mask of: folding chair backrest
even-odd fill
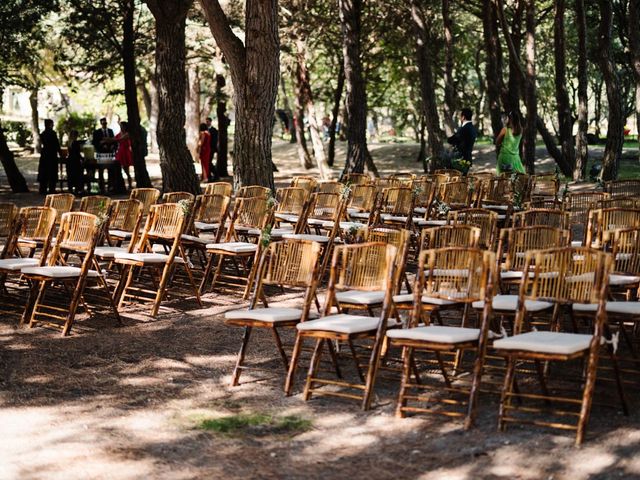
[[[219,195],[231,197],[232,193],[232,184],[225,182],[214,182],[212,183],[206,184],[204,192],[205,195]]]
[[[640,195],[640,179],[629,179],[627,180],[618,180],[607,182],[605,184],[605,192],[609,193],[612,197],[625,196],[636,195]]]
[[[413,193],[411,189],[407,187],[390,187],[384,189],[380,197],[379,212],[394,215],[411,215],[413,208]]]
[[[94,196],[87,196],[82,198],[80,202],[79,211],[92,214],[97,216],[108,213],[111,202],[111,198],[105,196],[101,196],[98,195]]]
[[[460,178],[463,176],[461,171],[454,169],[436,169],[433,174],[440,175],[444,175],[448,177],[448,179]]]
[[[60,228],[55,243],[52,261],[57,261],[57,254],[72,252],[77,253],[88,253],[93,251],[100,227],[98,216],[89,213],[81,212],[68,212],[63,215]]]
[[[618,196],[614,197],[600,201],[597,208],[640,208],[640,196]]]
[[[376,193],[376,189],[374,185],[366,184],[356,184],[351,187],[351,195],[349,201],[348,208],[366,212],[371,211],[374,205]]]
[[[581,193],[570,193],[567,195],[564,208],[570,213],[570,221],[572,225],[587,225],[588,215],[588,211],[597,207],[599,202],[608,198],[610,194],[602,192],[583,192]]]
[[[318,182],[314,177],[308,176],[297,176],[292,178],[291,187],[295,187],[302,188],[307,192],[307,196],[311,195],[316,189]]]
[[[481,231],[480,236],[479,245],[484,248],[493,248],[497,231],[498,213],[485,209],[465,209],[463,210],[448,212],[449,221],[455,224],[462,224],[471,225],[479,227]]]
[[[317,191],[325,193],[336,193],[341,194],[345,188],[345,184],[337,181],[329,181],[325,182],[318,183]]]
[[[392,291],[394,286],[394,268],[397,251],[395,246],[380,242],[373,242],[360,244],[336,246],[333,254],[329,290]]]
[[[612,255],[614,263],[613,270],[618,273],[636,276],[640,275],[640,227],[620,229],[614,231],[610,244],[612,247]]]
[[[381,177],[375,179],[374,184],[378,193],[383,193],[384,189],[396,187],[401,187],[401,181],[395,178],[389,177]]]
[[[505,177],[498,177],[490,179],[483,192],[483,202],[495,204],[506,204],[512,202],[512,187],[510,179]]]
[[[0,237],[5,238],[9,237],[12,233],[14,229],[15,222],[16,222],[19,210],[15,204],[2,202],[0,205]]]
[[[225,219],[228,213],[230,202],[230,197],[218,194],[206,194],[198,196],[197,204],[194,217],[195,221],[205,223],[221,223]]]
[[[195,201],[195,197],[192,193],[188,192],[168,192],[163,195],[163,203],[177,203],[181,201],[189,201],[193,203]]]
[[[367,185],[371,183],[371,180],[369,176],[365,174],[355,173],[350,173],[343,176],[342,181],[343,183],[351,185]]]
[[[179,238],[183,231],[185,225],[186,217],[185,211],[181,205],[176,203],[166,203],[151,206],[144,234],[147,238],[169,240],[175,240]]]
[[[153,188],[136,188],[131,190],[130,199],[139,200],[142,204],[142,213],[145,217],[149,212],[151,206],[157,202],[160,196],[160,190]]]
[[[367,229],[365,235],[366,242],[381,242],[396,247],[395,277],[395,282],[397,286],[397,291],[400,289],[402,277],[406,264],[411,232],[406,229],[401,229],[391,228],[387,226],[375,226]]]
[[[532,180],[532,189],[531,194],[534,195],[555,197],[557,194],[559,189],[559,185],[558,180],[552,177],[544,176],[545,177],[538,176],[534,176]]]
[[[421,235],[420,250],[427,249],[432,249],[450,247],[460,247],[477,248],[481,231],[477,226],[462,224],[455,224],[436,227],[423,230]]]
[[[261,230],[265,227],[271,216],[271,209],[268,204],[267,199],[260,197],[247,197],[243,198],[237,198],[231,219],[231,225],[227,232],[226,241],[232,241],[235,235],[235,231],[239,228],[252,229],[257,229]]]
[[[43,206],[44,207],[25,207],[20,210],[21,226],[19,238],[26,241],[46,242],[49,238],[56,222],[57,214],[55,208]]]
[[[290,187],[286,188],[281,188],[277,189],[276,194],[277,205],[276,209],[276,213],[301,215],[305,207],[306,201],[308,197],[308,193],[304,188],[298,187]]]
[[[73,207],[74,200],[75,198],[73,194],[67,193],[63,193],[59,194],[50,194],[45,197],[45,201],[44,205],[56,209],[57,215],[56,222],[59,223],[63,214],[71,211]]]
[[[436,187],[436,183],[424,177],[422,177],[413,182],[413,188],[415,207],[429,208],[434,200],[437,188]]]
[[[438,197],[440,201],[451,206],[462,207],[469,207],[471,194],[469,187],[469,183],[465,180],[453,180],[455,181],[446,182],[440,185],[439,190]]]
[[[312,195],[308,212],[308,218],[311,218],[321,220],[335,221],[339,220],[342,205],[341,200],[341,195],[333,193],[316,193]]]
[[[409,173],[399,173],[390,175],[390,179],[392,179],[398,182],[398,186],[413,188],[414,184],[416,180],[416,175]]]
[[[237,193],[236,198],[250,198],[257,197],[262,198],[266,200],[271,196],[271,191],[269,188],[261,186],[245,186],[240,189]]]
[[[414,294],[418,299],[423,296],[464,303],[469,303],[482,300],[490,296],[495,262],[495,253],[474,248],[456,247],[447,247],[443,248],[424,250],[420,254]],[[417,304],[422,303],[418,300]]]
[[[137,232],[143,209],[143,206],[141,201],[134,199],[128,199],[124,200],[114,200],[109,222],[109,229],[118,230],[125,232]]]
[[[500,240],[498,248],[498,254],[504,254],[504,259],[503,268],[507,270],[516,270],[521,271],[524,269],[526,252],[534,250],[541,250],[556,247],[565,247],[569,245],[570,239],[570,231],[547,226],[528,226],[506,229],[502,229],[500,233]]]
[[[310,287],[316,279],[317,268],[321,245],[315,241],[292,239],[271,243],[264,254],[264,264],[261,271],[261,280],[264,284],[294,287]]]
[[[528,209],[546,209],[557,210],[564,209],[563,203],[555,197],[544,196],[532,195],[529,201],[525,202],[524,207]]]
[[[610,236],[614,230],[624,228],[640,226],[640,209],[626,208],[608,208],[604,209],[598,209],[590,210],[588,216],[586,240],[585,243],[588,246],[601,247],[603,243],[608,243]]]
[[[514,227],[539,226],[547,226],[564,229],[569,227],[569,213],[555,209],[534,208],[526,211],[518,212],[514,213]]]

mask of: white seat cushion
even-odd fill
[[[514,271],[510,270],[508,271],[504,271],[500,272],[500,278],[504,280],[519,279],[523,278],[523,272],[521,271]],[[534,274],[534,272],[529,272],[529,277],[532,278]]]
[[[367,332],[376,330],[378,326],[380,319],[377,317],[362,316],[343,314],[337,314],[318,319],[304,322],[298,324],[297,329],[301,331],[326,331],[340,333],[350,334]]]
[[[424,225],[429,226],[437,227],[438,226],[443,226],[447,224],[447,221],[445,220],[425,220],[425,221]]]
[[[618,301],[614,302],[606,302],[606,311],[612,313],[624,314],[633,315],[640,315],[640,302],[632,301]]]
[[[169,255],[161,253],[128,253],[125,252],[121,253],[116,253],[115,256],[116,259],[127,260],[131,260],[144,263],[145,264],[159,264],[166,263],[169,257]],[[176,256],[173,260],[177,263],[184,263],[181,257]]]
[[[339,225],[342,230],[348,230],[352,228],[356,228],[359,229],[363,227],[363,224],[355,222],[340,222],[340,225]],[[334,226],[334,222],[332,221],[324,221],[322,224],[323,227],[328,228],[333,228]]]
[[[5,270],[14,271],[18,271],[25,267],[38,266],[40,262],[38,259],[32,258],[8,258],[6,259],[0,259],[0,269]]]
[[[598,305],[596,304],[591,304],[575,303],[571,306],[573,310],[579,312],[596,312],[597,310]]]
[[[426,296],[422,296],[422,303],[436,305],[452,305],[456,302],[438,298],[434,298]],[[413,294],[407,293],[393,296],[393,300],[395,304],[404,303],[413,303]]]
[[[112,230],[109,230],[109,234],[110,236],[119,238],[124,239],[129,239],[132,237],[132,233],[120,230],[114,230],[116,229]]]
[[[205,245],[209,243],[211,243],[211,239],[199,237],[199,236],[190,235],[186,234],[182,234],[180,238],[184,241]]]
[[[497,340],[493,343],[494,349],[511,350],[519,350],[555,354],[564,354],[568,355],[588,349],[593,335],[540,331],[536,331],[513,336]]]
[[[370,215],[370,212],[352,211],[354,212],[349,212],[349,216],[352,218],[361,219],[369,219]]]
[[[249,253],[257,251],[257,244],[250,243],[246,242],[225,242],[223,243],[213,243],[207,244],[206,248],[213,250],[221,250],[232,253]]]
[[[616,274],[611,274],[609,277],[609,284],[615,286],[634,284],[640,282],[640,277],[636,276]]]
[[[516,312],[518,300],[518,295],[497,295],[493,298],[492,305],[492,309],[497,310],[511,311]],[[533,300],[525,300],[525,309],[528,311],[535,312],[544,310],[552,307],[554,304],[548,302]],[[484,308],[484,301],[477,301],[472,303],[472,307],[477,309]]]
[[[97,257],[111,259],[115,258],[116,253],[126,253],[128,248],[121,247],[105,246],[101,246],[95,248],[94,252]]]
[[[278,220],[287,221],[285,222],[295,223],[299,220],[299,216],[290,214],[286,214],[276,213],[275,216]]]
[[[336,298],[339,303],[347,303],[365,305],[378,304],[383,302],[385,294],[385,291],[366,291],[349,290],[336,293]]]
[[[65,266],[44,266],[42,267],[27,267],[22,269],[22,273],[28,275],[35,275],[44,276],[52,278],[56,278],[79,277],[81,270],[79,267]],[[98,277],[99,273],[94,270],[88,270],[88,277]]]
[[[421,214],[425,214],[427,212],[427,208],[425,207],[415,207],[414,210],[415,213]]]
[[[480,333],[480,329],[441,326],[435,326],[431,325],[405,329],[398,329],[390,330],[386,333],[389,338],[396,339],[421,340],[429,342],[444,343],[458,343],[478,340]]]
[[[227,319],[244,319],[255,320],[273,323],[277,322],[299,320],[302,315],[302,310],[291,308],[280,308],[275,307],[271,308],[263,308],[248,310],[237,310],[226,312],[224,317]]]
[[[304,240],[313,241],[321,243],[325,243],[329,242],[329,237],[321,235],[307,234],[299,234],[287,233],[282,235],[282,238],[287,239]]]
[[[194,224],[195,228],[199,230],[205,231],[209,231],[218,229],[221,225],[218,223],[208,223],[195,221]]]
[[[278,227],[280,228],[274,228],[270,231],[270,235],[272,238],[275,237],[281,237],[286,234],[289,234],[293,232],[293,230],[292,226],[288,225],[289,226]]]

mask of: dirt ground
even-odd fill
[[[299,394],[304,374],[298,375],[295,395],[287,398],[282,393],[283,373],[270,337],[260,331],[253,334],[248,360],[268,371],[244,373],[241,387],[228,387],[242,331],[223,325],[223,312],[248,304],[234,295],[205,294],[203,309],[190,300],[166,303],[156,320],[147,316],[142,308],[130,308],[123,312],[124,327],[115,328],[108,314],[77,323],[70,337],[61,338],[59,332],[43,328],[16,328],[14,315],[0,315],[0,479],[62,479],[347,478],[494,479],[585,479],[640,478],[640,419],[637,386],[630,387],[631,415],[625,417],[615,408],[594,406],[586,442],[581,448],[574,448],[572,432],[550,431],[537,427],[510,427],[505,434],[496,431],[497,397],[483,395],[476,428],[465,432],[457,420],[422,415],[404,419],[393,417],[399,378],[389,374],[379,382],[373,409],[363,413],[354,402],[316,396],[306,403]],[[407,170],[401,158],[411,158],[413,151],[403,146],[372,148],[382,171]],[[275,146],[280,181],[299,170],[292,148],[280,144]],[[227,417],[255,420],[255,424],[223,432],[205,427]],[[22,306],[25,297],[15,292],[0,299],[4,305]],[[293,305],[300,300],[298,294],[277,296],[276,305]],[[21,202],[42,202],[38,194],[18,198],[4,194],[0,196]],[[282,427],[284,419],[295,420],[289,427]],[[291,343],[292,335],[285,335],[285,343]]]

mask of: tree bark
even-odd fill
[[[434,87],[432,67],[433,59],[428,45],[430,45],[429,30],[420,0],[412,0],[411,8],[412,26],[414,30],[416,41],[416,60],[419,72],[421,90],[423,113],[426,123],[426,129],[428,134],[429,154],[431,160],[428,166],[426,161],[423,166],[425,171],[434,170],[437,162],[442,157],[444,141],[444,133],[440,127],[440,124]]]
[[[32,143],[34,152],[39,153],[41,148],[39,125],[38,104],[38,88],[34,87],[30,92],[29,100],[31,109],[31,119]]]
[[[639,160],[640,162],[640,0],[629,0],[628,15],[629,41],[629,45],[636,85],[635,93],[636,125],[636,129],[638,133],[638,138]]]
[[[598,0],[600,14],[599,35],[599,63],[605,83],[609,108],[607,137],[603,160],[602,177],[604,181],[616,180],[618,173],[619,161],[622,149],[623,141],[624,116],[622,110],[622,101],[618,76],[612,57],[612,20],[613,14],[611,0]]]
[[[227,97],[224,92],[224,88],[226,84],[225,77],[221,74],[216,74],[216,113],[218,125],[218,147],[216,165],[217,174],[219,178],[229,177],[228,168],[228,127],[230,122],[229,118],[226,114],[226,103]]]
[[[293,131],[295,131],[295,136],[296,148],[301,168],[308,169],[313,168],[313,163],[307,145],[304,126],[304,106],[305,102],[303,95],[300,74],[300,66],[298,65],[297,52],[296,54],[296,65],[293,74],[293,79],[295,95],[295,113],[292,118],[293,120]]]
[[[127,111],[128,130],[131,141],[136,187],[151,187],[151,182],[147,170],[144,156],[145,146],[142,140],[137,92],[136,75],[136,65],[134,45],[135,41],[134,19],[136,6],[135,0],[126,0],[124,6],[123,37],[121,55],[123,63],[124,93]]]
[[[566,162],[573,166],[575,163],[575,152],[573,134],[573,121],[569,96],[567,90],[566,65],[566,54],[565,50],[566,46],[564,22],[565,16],[565,0],[555,0],[554,32],[555,72],[555,92],[558,117],[558,130],[562,154]]]
[[[185,136],[185,109],[186,75],[185,71],[186,55],[185,37],[186,15],[194,0],[147,0],[148,5],[156,21],[156,77],[158,84],[159,116],[158,131],[158,139],[164,191],[186,191],[196,194],[200,193],[200,187],[191,155],[187,147]]]
[[[15,158],[13,152],[9,149],[4,131],[0,125],[0,161],[5,171],[12,193],[24,193],[29,192],[26,180],[18,168],[15,162]]]
[[[443,77],[444,87],[444,115],[445,131],[447,136],[451,136],[455,132],[456,126],[454,119],[456,108],[456,101],[454,80],[453,76],[454,60],[454,49],[453,22],[451,17],[450,0],[442,0],[442,10],[444,33],[444,73]]]
[[[296,117],[293,113],[290,106],[289,97],[287,93],[285,79],[281,74],[280,81],[280,86],[282,95],[282,99],[284,104],[284,112],[286,116],[287,122],[286,127],[290,136],[289,142],[292,144],[296,143],[298,146],[298,132],[295,125]],[[306,145],[304,148],[306,149]],[[308,151],[307,154],[308,157]]]
[[[535,168],[535,159],[536,149],[535,145],[536,137],[537,105],[536,80],[535,57],[535,29],[536,25],[535,10],[535,0],[527,0],[525,11],[526,35],[526,42],[525,46],[526,56],[526,77],[524,98],[527,111],[527,117],[523,133],[524,149],[523,147],[524,156],[523,160],[528,174],[534,174]]]
[[[485,73],[487,88],[487,99],[491,122],[491,126],[494,138],[496,138],[502,128],[500,97],[502,86],[502,77],[501,64],[499,56],[500,50],[500,43],[498,35],[497,14],[494,2],[491,0],[483,0],[483,26],[484,46],[486,54]]]
[[[342,32],[344,68],[346,84],[346,111],[349,119],[346,132],[348,145],[347,150],[347,156],[342,176],[348,173],[363,173],[368,153],[366,136],[367,116],[367,106],[366,87],[363,75],[361,59],[361,45],[360,41],[361,27],[362,0],[338,0],[339,12]]]
[[[187,80],[185,109],[186,113],[186,140],[189,151],[194,159],[198,159],[197,147],[199,136],[199,126],[202,121],[200,107],[200,80],[199,69],[197,65],[190,65],[187,69]]]
[[[341,59],[340,63],[337,81],[337,85],[334,91],[333,102],[329,132],[328,159],[327,161],[329,166],[333,166],[335,159],[335,152],[336,134],[337,122],[340,111],[341,101],[344,88],[345,78],[343,61]]]
[[[587,26],[584,0],[575,0],[575,8],[578,39],[578,54],[577,58],[578,76],[578,129],[576,139],[576,153],[575,166],[573,172],[573,179],[577,180],[585,178],[588,159],[588,143],[587,139],[588,121],[588,71],[587,36]]]
[[[522,39],[522,18],[524,10],[524,2],[529,0],[516,0],[515,7],[511,23],[511,29],[510,34],[505,20],[503,27],[505,35],[509,35],[509,42],[511,42],[509,59],[508,80],[507,88],[505,92],[504,104],[509,111],[520,110],[520,98],[525,96],[524,86],[525,78],[522,74],[523,68],[520,63],[520,55]],[[504,11],[502,6],[502,10],[500,14],[504,17]]]

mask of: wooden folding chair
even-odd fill
[[[469,182],[465,180],[459,179],[460,180],[448,181],[440,185],[437,197],[440,202],[448,205],[451,210],[455,210],[466,209],[471,205],[472,191],[469,187]]]
[[[84,302],[83,295],[88,280],[96,280],[105,293],[116,320],[117,324],[121,324],[119,315],[111,296],[111,292],[102,274],[97,270],[92,270],[94,249],[102,227],[95,215],[82,212],[69,212],[62,215],[58,236],[50,256],[46,263],[43,257],[40,266],[22,267],[22,274],[32,285],[28,303],[23,315],[21,324],[27,322],[32,327],[39,323],[61,328],[63,337],[70,333],[79,304]],[[47,291],[53,284],[61,284],[70,298],[68,302],[60,301],[60,293],[56,293],[52,298],[47,298]],[[71,260],[77,256],[78,262],[74,265]]]
[[[467,247],[474,248],[478,246],[480,235],[480,228],[472,225],[460,224],[454,224],[424,229],[421,234],[419,250],[433,249],[449,247]]]
[[[532,189],[531,194],[537,196],[544,196],[556,198],[559,190],[559,184],[558,180],[554,177],[534,175],[532,178]]]
[[[6,249],[8,239],[13,233],[15,229],[15,222],[17,222],[19,210],[15,204],[6,202],[0,202],[0,237],[4,242],[3,249]]]
[[[350,187],[351,192],[347,207],[348,215],[350,219],[358,221],[365,221],[367,224],[372,222],[372,216],[376,202],[376,186],[369,184],[355,184]]]
[[[44,206],[50,207],[56,209],[57,214],[56,219],[56,223],[59,223],[63,214],[72,211],[75,198],[74,194],[66,193],[62,193],[60,194],[48,194],[45,198]]]
[[[452,224],[463,224],[477,226],[481,230],[479,242],[479,247],[493,250],[497,239],[497,224],[500,217],[498,213],[485,209],[461,209],[463,210],[451,211],[448,214],[448,221]]]
[[[115,253],[115,262],[122,266],[122,273],[114,296],[120,309],[129,299],[152,303],[151,316],[156,318],[161,303],[167,292],[167,288],[174,273],[176,266],[180,266],[184,269],[197,303],[202,307],[199,291],[194,282],[192,272],[181,243],[181,235],[185,226],[186,218],[185,212],[179,204],[171,203],[151,205],[145,226],[138,242],[132,252]],[[136,286],[142,279],[144,269],[151,274],[152,287]],[[153,247],[157,244],[163,246],[167,253],[156,253]]]
[[[111,203],[111,198],[104,196],[96,195],[94,196],[86,196],[81,199],[78,211],[92,214],[98,216],[106,214],[109,210]]]
[[[609,194],[602,192],[580,192],[582,193],[569,192],[566,197],[563,206],[564,210],[570,213],[570,227],[575,238],[585,239],[585,232],[588,219],[588,214],[589,210],[596,208],[601,201],[609,198]]]
[[[498,427],[503,431],[509,423],[521,423],[576,431],[576,446],[583,441],[590,413],[602,340],[606,323],[605,307],[608,275],[611,269],[611,255],[592,249],[581,247],[577,248],[558,248],[528,252],[526,258],[526,270],[534,272],[532,277],[525,277],[521,284],[513,336],[496,340],[492,346],[497,354],[506,358],[507,368],[500,403]],[[585,334],[564,332],[557,313],[549,331],[529,331],[525,322],[526,300],[552,302],[557,312],[562,305],[581,304],[598,304],[592,332]],[[581,383],[581,398],[568,397],[568,392],[556,395],[549,385],[549,378],[541,367],[541,362],[566,362],[579,361],[585,368],[578,368],[575,375],[583,375]],[[518,372],[517,367],[523,360],[537,363],[541,392],[533,394],[522,391],[522,383],[517,391],[513,386]],[[548,414],[562,418],[578,416],[577,425],[558,420],[546,421],[524,417],[532,413],[537,414],[545,412],[545,408],[525,405],[523,401],[545,401],[547,408],[554,404],[563,404],[561,408],[552,408]],[[571,406],[579,407],[578,412],[568,410]]]
[[[210,233],[218,237],[224,232],[224,225],[229,213],[230,203],[230,197],[217,194],[206,194],[198,197],[194,209],[194,220],[193,224],[196,232],[199,235],[205,232]]]
[[[640,226],[640,209],[630,208],[602,208],[589,210],[585,239],[585,245],[594,248],[601,248],[609,242],[609,238],[616,229]]]
[[[272,209],[265,198],[259,197],[242,197],[237,199],[234,208],[229,227],[222,242],[207,243],[208,260],[200,286],[200,292],[203,292],[210,276],[212,276],[210,291],[220,284],[232,287],[242,287],[244,282],[244,293],[243,298],[248,298],[255,273],[256,263],[262,247],[261,238],[265,229],[271,220],[272,214]],[[223,271],[225,261],[235,267],[235,273]],[[240,271],[241,266],[244,271],[244,277]]]
[[[258,186],[246,186],[240,188],[236,195],[236,198],[249,198],[258,197],[266,200],[271,197],[272,193],[271,189],[266,187]]]
[[[164,203],[178,203],[182,201],[194,203],[195,201],[195,197],[192,193],[188,192],[168,192],[163,195],[162,199]]]
[[[276,199],[277,203],[274,215],[276,229],[281,230],[281,233],[300,233],[304,229],[306,218],[306,210],[309,197],[307,190],[300,187],[290,187],[286,188],[278,188],[276,192]],[[290,231],[286,232],[287,226]]]
[[[640,179],[629,179],[627,180],[617,180],[606,182],[605,183],[604,191],[608,193],[613,197],[623,197],[632,195],[636,196],[640,195]]]
[[[384,189],[379,197],[379,201],[374,219],[374,224],[387,224],[400,226],[408,230],[413,230],[415,225],[416,227],[425,225],[426,221],[420,217],[413,218],[414,198],[414,193],[409,187],[391,187]]]
[[[231,197],[233,193],[231,184],[226,182],[214,182],[206,184],[203,194],[206,195],[220,195],[224,196]]]
[[[315,340],[315,346],[306,381],[303,398],[306,402],[314,394],[359,400],[363,410],[369,410],[380,358],[381,350],[390,314],[395,275],[394,270],[396,250],[394,246],[378,242],[335,247],[328,290],[323,315],[320,319],[303,322],[297,325],[297,334],[285,388],[286,395],[290,395],[303,341],[308,338]],[[318,377],[318,368],[324,346],[333,341],[345,342],[349,347],[358,373],[360,383],[352,383],[345,380],[335,380]],[[385,301],[379,317],[349,315],[340,313],[332,314],[332,308],[336,303],[336,292],[345,290],[385,291]],[[365,340],[373,341],[367,365],[366,373],[362,371],[360,360],[354,346],[354,341]],[[330,385],[357,391],[353,393],[317,388],[322,385]],[[334,360],[332,347],[328,348]]]
[[[465,428],[472,426],[475,418],[484,360],[489,334],[490,300],[493,289],[493,272],[495,261],[495,253],[472,248],[454,247],[421,251],[414,293],[414,308],[412,314],[410,328],[389,330],[386,334],[391,346],[403,347],[403,372],[395,415],[402,417],[408,412],[435,413],[453,417],[465,417]],[[466,304],[478,301],[485,301],[480,328],[469,328],[465,326],[449,326],[433,325],[419,326],[423,318],[423,296]],[[442,353],[455,353],[470,349],[477,351],[472,370],[473,374],[470,387],[462,384],[448,372],[442,359]],[[421,380],[415,367],[414,354],[416,350],[432,353],[436,357],[445,386],[433,387]],[[451,407],[466,407],[466,411],[446,409],[441,410],[410,405],[410,401],[431,403],[438,402]],[[413,394],[414,390],[425,391],[443,390],[448,395],[444,398],[431,394]],[[416,378],[412,381],[412,371]]]
[[[124,200],[115,200],[110,213],[109,222],[107,233],[107,241],[110,246],[120,246],[125,242],[135,243],[135,238],[138,234],[143,214],[143,205],[141,201],[134,199],[128,199]]]
[[[142,203],[142,214],[145,218],[148,214],[151,206],[157,203],[161,193],[158,189],[154,188],[135,188],[131,190],[129,199],[133,199],[138,200]]]
[[[437,189],[436,187],[436,183],[425,177],[421,177],[421,178],[414,180],[412,188],[414,195],[414,211],[416,215],[428,216],[434,200]]]
[[[318,184],[317,180],[311,176],[296,176],[292,178],[290,187],[294,187],[303,188],[306,192],[308,197],[315,192]]]
[[[270,244],[261,257],[256,276],[257,280],[252,301],[249,309],[236,310],[225,312],[225,324],[245,328],[242,343],[232,377],[231,386],[238,385],[242,371],[249,368],[244,362],[250,336],[253,328],[266,328],[271,330],[286,372],[289,368],[289,363],[280,338],[279,329],[292,328],[300,322],[304,322],[309,318],[310,310],[318,283],[318,260],[321,247],[319,243],[303,240],[285,240]],[[266,298],[264,290],[267,285],[297,289],[304,289],[303,305],[299,308],[269,307]],[[257,308],[261,300],[265,308]]]

